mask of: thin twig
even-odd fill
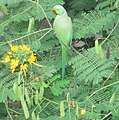
[[[101,44],[103,45],[109,38],[114,31],[117,27],[119,23],[119,19],[116,24],[109,34]]]
[[[44,97],[43,98],[43,99],[50,102],[51,103],[55,103],[53,104],[59,105],[59,103],[57,103],[51,100]]]
[[[78,55],[82,55],[72,46],[71,47]]]
[[[105,84],[109,79],[110,77],[111,79],[111,75],[112,76],[119,65],[119,61],[113,70],[108,77],[103,84],[104,86]]]
[[[34,109],[33,111],[37,111],[35,110],[43,103],[43,99]]]
[[[11,40],[8,42],[13,42],[27,37],[34,34],[45,31],[49,30],[48,31],[48,32],[51,31],[51,28],[47,28],[45,29],[36,31],[25,35],[18,38],[16,38],[12,40]],[[9,43],[7,42],[9,41],[6,42],[1,44],[1,46]],[[47,33],[46,31],[45,35]],[[41,39],[43,38],[42,36]]]
[[[37,113],[39,114],[51,103],[49,102]]]
[[[45,17],[51,29],[53,29],[51,24],[44,10],[41,5],[34,1],[30,1],[32,0],[29,1],[39,6]]]
[[[60,48],[57,55],[56,60],[60,59],[59,58],[59,56],[61,52],[61,46]]]
[[[40,40],[44,37],[53,30],[51,28],[50,30],[46,32],[43,36],[41,36],[39,40]]]
[[[7,20],[0,24],[0,27],[6,25],[6,23],[8,23],[13,20],[16,16],[24,14],[26,12],[32,8],[32,5],[31,7],[22,12],[17,14],[13,16]]]
[[[105,120],[106,118],[112,114],[112,112],[109,112],[108,114],[104,116],[101,120]]]
[[[119,81],[118,81],[116,82],[115,82],[106,86],[103,87],[97,90],[90,95],[84,102],[86,102],[94,95],[98,92],[104,89],[114,85],[117,84],[119,84]]]
[[[13,120],[13,119],[8,109],[8,105],[5,101],[5,106],[8,114],[11,120]]]
[[[16,111],[10,108],[8,108],[9,110],[15,113],[21,115],[19,114],[23,114],[21,113]]]
[[[33,62],[33,64],[39,67],[46,67],[37,63]]]

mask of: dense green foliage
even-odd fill
[[[119,81],[119,0],[63,0],[0,0],[0,120],[4,119],[9,120],[83,120],[85,119],[90,120],[118,120],[119,118]],[[73,37],[71,49],[69,49],[68,62],[66,69],[65,80],[61,80],[61,51],[60,44],[53,31],[52,24],[55,17],[51,10],[52,10],[53,6],[58,4],[64,5],[69,15],[72,19],[73,25]],[[9,50],[11,45],[24,45],[24,44],[29,46],[30,49],[35,53],[37,58],[36,65],[29,65],[25,74],[23,74],[18,71],[11,73],[9,66],[4,60],[6,54]],[[83,109],[85,113],[81,113]],[[43,67],[39,66],[43,64]]]

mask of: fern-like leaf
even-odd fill
[[[81,18],[74,19],[74,37],[77,38],[87,38],[93,36],[103,30],[109,30],[110,28],[110,26],[112,26],[112,28],[115,23],[116,14],[115,12],[109,13],[107,13],[99,11],[91,11],[91,12],[87,14],[85,13],[84,12],[81,16]]]
[[[93,84],[97,84],[102,81],[104,80],[102,79],[108,77],[111,72],[111,69],[109,69],[115,65],[115,61],[114,63],[113,59],[109,58],[111,59],[101,59],[96,53],[94,48],[91,49],[87,50],[89,51],[84,51],[83,54],[81,54],[73,58],[72,59],[70,62],[71,65],[72,63],[72,67],[74,71],[74,75],[78,77],[79,81],[84,81],[85,83],[89,82],[93,82]]]

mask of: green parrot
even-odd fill
[[[57,37],[59,40],[61,44],[62,50],[62,79],[64,79],[65,71],[66,64],[67,58],[67,53],[68,49],[67,49],[69,45],[70,47],[72,40],[72,22],[70,17],[68,17],[67,13],[63,6],[59,5],[56,5],[52,10],[52,12],[56,14],[57,15],[54,21],[53,26],[55,32]]]

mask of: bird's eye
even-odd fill
[[[57,11],[53,9],[52,12],[55,13]]]

